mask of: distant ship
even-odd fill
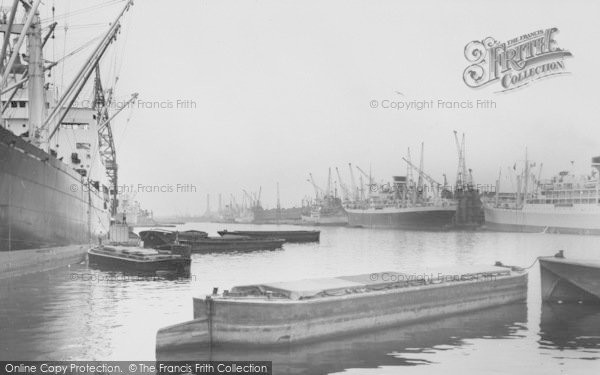
[[[410,160],[410,150],[407,158],[402,158],[407,164],[407,176],[393,176],[393,183],[381,184],[373,184],[373,179],[358,167],[359,171],[369,180],[369,190],[367,196],[361,186],[360,199],[348,203],[345,208],[348,215],[348,222],[349,226],[366,227],[413,229],[444,229],[452,226],[457,208],[456,200],[452,199],[452,194],[446,186],[436,181],[423,170],[423,157],[418,168]],[[413,179],[413,171],[417,172],[417,178]],[[421,154],[423,156],[423,144]]]
[[[277,208],[266,209],[258,208],[253,211],[253,223],[259,224],[264,223],[274,224],[281,223],[299,223],[301,219],[302,209],[301,207],[282,208],[281,207]]]
[[[135,198],[128,194],[122,194],[119,198],[119,212],[124,213],[124,220],[129,226],[138,227],[148,227],[159,226],[159,223],[154,218],[153,211],[142,208],[142,207],[139,201],[135,200]]]
[[[348,224],[348,216],[344,208],[342,200],[337,194],[337,189],[332,187],[331,169],[329,169],[327,188],[323,189],[316,184],[311,173],[309,181],[315,190],[315,196],[314,200],[307,201],[306,205],[303,204],[303,208],[301,215],[301,220],[303,224],[324,226],[342,226]]]
[[[523,232],[536,232],[578,234],[600,234],[600,186],[599,182],[600,168],[600,157],[593,157],[592,162],[593,174],[586,176],[577,176],[567,171],[563,171],[549,180],[537,180],[532,175],[531,171],[532,165],[526,160],[524,171],[517,178],[517,191],[511,194],[499,193],[499,180],[497,184],[497,193],[493,199],[487,200],[484,209],[486,227],[491,230]]]
[[[120,29],[120,19],[133,3],[129,0],[85,64],[62,95],[58,96],[51,84],[45,82],[45,73],[57,64],[43,58],[43,48],[56,24],[50,25],[51,30],[42,38],[42,25],[38,8],[40,1],[18,2],[8,10],[9,17],[0,23],[0,31],[6,35],[0,56],[0,63],[2,67],[0,133],[0,278],[53,268],[77,261],[83,257],[90,243],[107,236],[111,217],[117,206],[116,193],[116,176],[117,168],[108,112],[108,103],[101,85],[98,64],[107,48],[116,37]],[[96,75],[94,87],[94,105],[89,107],[75,107],[74,102],[94,71]],[[22,54],[21,45],[26,39],[26,53]],[[15,19],[24,19],[24,24],[16,24]],[[23,4],[24,12],[18,11],[19,4]],[[18,34],[18,38],[12,38],[10,34]]]
[[[412,229],[443,229],[451,226],[457,207],[453,200],[436,196],[431,196],[426,193],[426,189],[418,190],[415,185],[410,183],[405,176],[395,176],[393,185],[378,186],[365,200],[348,204],[346,209],[349,226]]]
[[[302,223],[323,226],[334,225],[344,225],[348,224],[348,215],[343,206],[340,198],[333,196],[327,196],[322,199],[317,200],[314,204],[306,208],[301,216]]]

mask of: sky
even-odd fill
[[[597,17],[600,7],[598,1],[366,1],[311,1],[137,0],[123,21],[123,31],[102,66],[109,85],[117,75],[116,96],[121,102],[137,91],[140,100],[117,117],[113,124],[117,147],[120,184],[133,187],[172,186],[173,192],[137,192],[136,198],[156,215],[203,213],[208,192],[214,209],[219,192],[226,201],[231,193],[241,200],[242,189],[257,191],[262,187],[263,206],[275,207],[278,181],[282,206],[298,206],[302,198],[313,194],[313,187],[306,181],[310,172],[324,188],[329,167],[339,167],[345,182],[349,183],[348,162],[359,166],[381,182],[407,172],[402,159],[410,146],[413,160],[418,162],[420,145],[424,141],[424,170],[440,182],[445,174],[454,181],[458,160],[453,130],[466,134],[466,160],[478,184],[494,184],[500,169],[506,180],[514,163],[523,161],[526,147],[529,159],[543,164],[542,177],[550,177],[561,170],[573,168],[577,173],[589,173],[590,157],[600,155],[600,83]],[[474,89],[463,83],[463,72],[469,64],[463,53],[468,42],[491,37],[503,42],[528,33],[554,27],[560,30],[554,37],[559,47],[570,51],[573,57],[564,60],[567,74],[534,82],[524,88],[502,93],[498,84]],[[123,1],[55,0],[56,14],[67,14],[61,20],[73,26],[66,32],[59,26],[52,55],[59,57],[102,32],[119,11]],[[400,110],[381,107],[384,101],[463,101],[492,100],[496,108]],[[82,55],[65,64],[64,77],[73,71]],[[79,8],[107,4],[93,12],[76,13]],[[190,185],[189,192],[177,191],[177,185]],[[59,40],[66,35],[67,47]]]

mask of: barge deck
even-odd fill
[[[460,269],[435,269],[419,275],[391,272],[384,272],[350,276],[242,286],[203,298],[194,298],[194,320],[161,329],[157,333],[157,349],[192,346],[196,347],[239,346],[276,346],[310,342],[342,335],[367,331],[467,312],[527,300],[527,273],[503,267],[481,267],[473,266]]]

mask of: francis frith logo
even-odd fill
[[[569,51],[559,48],[555,38],[558,33],[557,27],[543,30],[539,30],[511,39],[506,42],[499,42],[490,36],[480,41],[473,41],[467,44],[464,51],[465,58],[471,63],[465,70],[463,74],[463,79],[466,85],[472,88],[477,88],[496,83],[502,87],[499,91],[507,91],[525,86],[539,79],[567,74],[564,59],[573,56]]]

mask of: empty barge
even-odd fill
[[[328,338],[477,310],[525,300],[527,295],[527,276],[525,272],[504,267],[485,267],[472,266],[461,269],[431,270],[421,275],[387,272],[330,278],[241,286],[202,298],[193,298],[194,320],[160,329],[157,334],[157,350],[169,350],[189,346],[211,348],[221,346],[275,346],[310,342]]]
[[[292,243],[319,242],[320,238],[320,231],[314,230],[285,230],[263,231],[243,231],[238,230],[234,231],[222,230],[217,233],[222,236],[229,235],[236,235],[247,236],[253,238],[274,238],[283,239],[287,242]]]

